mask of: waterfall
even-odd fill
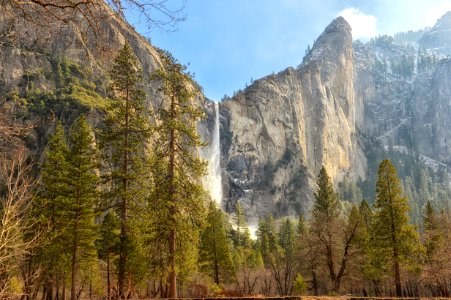
[[[220,162],[220,140],[219,103],[215,101],[214,103],[215,113],[215,118],[214,127],[212,132],[210,145],[208,147],[208,153],[206,159],[209,161],[207,173],[203,180],[204,186],[209,193],[212,199],[221,207],[222,197],[222,184]]]

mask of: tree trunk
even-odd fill
[[[176,148],[176,138],[175,129],[171,127],[169,144],[170,150],[169,166],[168,172],[170,184],[170,198],[171,206],[170,208],[172,220],[172,227],[170,232],[169,241],[169,263],[170,267],[169,282],[169,298],[177,298],[176,275],[175,264],[176,240],[175,217],[176,212],[175,181],[175,170]],[[171,118],[176,119],[175,108],[175,96],[172,96],[171,102],[171,106],[170,110]]]
[[[76,300],[76,291],[75,287],[77,268],[77,255],[78,237],[77,232],[78,234],[78,214],[77,212],[76,219],[74,230],[74,234],[72,252],[72,256],[71,277],[71,300]]]
[[[125,278],[125,274],[127,255],[127,244],[127,209],[128,177],[128,168],[129,152],[128,148],[129,140],[129,102],[130,100],[129,89],[127,86],[125,102],[126,100],[125,115],[125,128],[123,160],[122,164],[123,172],[123,178],[122,183],[123,193],[121,207],[121,223],[120,244],[119,267],[118,278],[119,298],[124,299],[125,297],[124,290]]]
[[[215,283],[218,284],[219,284],[219,269],[217,253],[216,242],[216,240],[213,241],[214,260],[214,265]],[[214,234],[216,234],[215,232]]]
[[[110,300],[111,298],[111,290],[110,273],[110,256],[108,252],[107,254],[107,299]]]
[[[171,230],[170,234],[169,243],[169,251],[170,257],[169,262],[170,266],[169,281],[169,293],[168,298],[177,298],[176,276],[175,265],[175,250],[176,234],[175,230]]]

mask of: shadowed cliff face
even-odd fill
[[[432,78],[432,83],[431,108],[430,120],[431,126],[430,136],[433,142],[431,147],[427,147],[427,141],[424,141],[421,145],[422,149],[419,150],[429,157],[434,157],[451,167],[451,60],[449,58],[440,62]],[[417,111],[423,111],[422,106]]]
[[[291,214],[308,211],[312,200],[315,177],[323,164],[331,177],[338,181],[348,172],[354,178],[364,178],[366,161],[357,142],[355,120],[353,60],[351,28],[343,18],[337,18],[326,28],[302,63],[297,69],[289,68],[279,73],[256,81],[247,89],[221,104],[222,126],[221,130],[224,174],[226,208],[230,209],[238,200],[253,215],[263,215],[268,213]]]

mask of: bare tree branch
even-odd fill
[[[0,185],[5,190],[0,197],[0,299],[8,298],[11,294],[9,285],[12,277],[17,271],[21,264],[32,250],[37,247],[42,235],[38,233],[30,237],[25,237],[25,234],[31,230],[35,225],[34,221],[31,221],[27,218],[31,205],[32,196],[31,191],[33,182],[30,173],[30,165],[26,163],[28,155],[24,147],[19,147],[15,149],[13,158],[9,155],[5,153],[0,155]]]
[[[183,12],[186,4],[186,0],[175,0],[171,1],[167,0],[0,0],[0,5],[4,11],[9,9],[19,14],[19,16],[39,24],[40,19],[48,17],[67,23],[81,17],[86,21],[92,25],[98,23],[98,18],[106,12],[106,5],[111,9],[109,13],[121,16],[125,21],[129,16],[138,17],[148,25],[148,28],[158,28],[168,30],[168,31],[177,29],[177,25],[186,18]],[[96,25],[92,29],[99,29]]]

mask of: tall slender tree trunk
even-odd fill
[[[216,238],[213,242],[214,260],[214,271],[215,283],[218,284],[219,284],[219,269],[217,253],[216,240]],[[216,234],[215,232],[214,234]]]
[[[71,300],[75,300],[77,299],[76,292],[76,287],[77,265],[77,257],[78,237],[78,211],[76,215],[76,220],[74,228],[74,233],[72,249],[72,256],[71,277]]]
[[[175,129],[171,127],[169,144],[170,150],[169,167],[168,172],[170,183],[170,202],[171,207],[170,209],[172,221],[172,227],[170,231],[169,240],[169,263],[170,267],[169,280],[169,298],[177,298],[176,276],[175,263],[176,241],[175,219],[176,209],[175,184],[175,170],[176,148],[176,140]],[[171,118],[174,119],[175,117],[175,96],[172,96],[171,101],[171,106],[170,110]]]
[[[394,219],[394,215],[392,207],[392,199],[389,199],[390,203],[391,232],[392,238],[393,250],[394,272],[395,279],[396,295],[398,297],[402,297],[401,277],[400,274],[399,258],[396,231]],[[391,195],[391,191],[389,190],[389,191]]]
[[[128,168],[129,152],[128,148],[129,140],[129,104],[130,98],[129,93],[129,89],[127,86],[126,94],[125,123],[124,149],[123,156],[123,178],[122,183],[123,193],[121,207],[121,223],[120,244],[119,267],[118,281],[119,293],[119,298],[124,299],[125,297],[124,289],[125,283],[125,274],[127,255],[126,242],[127,244],[127,204],[128,182]]]
[[[398,260],[397,253],[394,258],[395,258],[394,268],[395,276],[396,295],[398,297],[402,297],[402,290],[401,283],[400,268]]]
[[[110,255],[111,254],[107,253],[107,299],[110,300],[111,298],[111,290],[110,273]]]
[[[169,293],[168,298],[177,298],[176,276],[175,263],[176,238],[176,234],[175,230],[172,229],[170,233],[169,244],[169,248],[170,258],[169,262],[170,266],[169,281]]]

